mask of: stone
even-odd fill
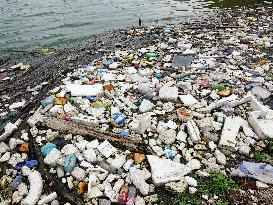
[[[191,106],[199,102],[190,94],[186,94],[188,95],[180,95],[179,97],[182,102],[184,105],[185,106]]]
[[[242,143],[238,143],[238,151],[239,153],[244,155],[249,156],[249,154],[251,150],[250,146],[248,145],[250,144]]]
[[[187,181],[186,183],[185,179],[182,178],[179,182],[170,182],[165,184],[165,188],[175,194],[178,194],[183,192],[186,191],[186,190],[188,186]]]
[[[99,205],[111,205],[111,201],[106,199],[100,199],[99,201]]]
[[[178,88],[176,87],[170,87],[165,85],[165,86],[162,87],[159,91],[159,99],[165,100],[168,101],[173,101],[177,99],[178,97]]]
[[[163,159],[153,155],[147,155],[148,161],[151,167],[152,179],[155,185],[158,186],[169,182],[178,181],[185,175],[189,173],[191,171],[189,167],[180,163],[175,162],[169,159]]]
[[[196,180],[192,177],[188,176],[187,177],[186,175],[185,180],[188,184],[189,186],[193,187],[197,187],[197,185],[198,185]]]
[[[145,205],[146,204],[144,198],[143,198],[139,196],[137,196],[135,200],[135,205]]]
[[[214,154],[218,163],[224,165],[226,165],[226,156],[221,152],[217,149],[218,150],[215,150]]]
[[[176,131],[172,129],[167,129],[169,130],[166,130],[159,134],[158,140],[159,138],[163,143],[167,144],[171,144],[174,143],[174,142],[176,138]]]
[[[212,141],[211,140],[208,144],[209,148],[213,151],[217,148],[217,145]]]
[[[97,148],[101,154],[107,158],[111,156],[115,151],[116,153],[116,148],[111,145],[106,139],[102,144],[100,144]]]
[[[80,181],[84,179],[86,175],[86,174],[85,170],[78,167],[75,167],[73,171],[71,173],[72,176],[76,179]]]
[[[176,138],[178,141],[185,142],[186,144],[187,140],[187,134],[183,131],[179,131],[177,134]]]
[[[149,192],[149,184],[146,183],[146,180],[151,177],[151,173],[146,169],[140,170],[133,167],[131,167],[129,172],[130,178],[135,187],[142,193],[140,194],[147,195]]]
[[[188,167],[192,170],[199,170],[201,168],[201,164],[199,160],[195,159],[191,159],[186,165]]]
[[[142,113],[148,112],[148,111],[152,110],[155,106],[153,103],[148,100],[144,99],[139,107],[139,111]]]

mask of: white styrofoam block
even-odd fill
[[[201,140],[200,136],[200,132],[199,129],[196,124],[194,120],[191,120],[187,122],[187,129],[190,137],[193,143],[197,142]]]
[[[225,122],[220,139],[219,144],[219,146],[224,147],[236,148],[235,147],[237,142],[236,138],[240,128],[241,127],[243,123],[243,119],[239,117],[227,117],[225,120]]]
[[[103,86],[102,84],[86,85],[72,84],[68,84],[70,85],[66,85],[66,90],[67,92],[71,92],[71,96],[97,96],[102,94],[103,92]]]
[[[190,94],[186,94],[188,95],[180,95],[179,97],[181,101],[182,101],[185,106],[191,106],[199,102]]]

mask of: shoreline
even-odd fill
[[[246,99],[249,91],[254,96],[250,101],[258,101],[259,108],[271,113],[272,107],[271,103],[273,87],[272,80],[272,29],[272,4],[266,9],[261,8],[242,10],[228,16],[229,20],[220,25],[197,26],[165,27],[142,27],[117,30],[91,37],[85,42],[47,56],[31,57],[22,61],[12,60],[0,65],[1,73],[0,83],[1,135],[7,122],[15,123],[18,119],[24,120],[11,137],[22,139],[22,130],[28,131],[38,129],[41,134],[29,134],[29,141],[25,140],[36,153],[36,158],[41,165],[38,169],[42,174],[42,179],[53,182],[56,186],[46,187],[53,190],[64,185],[67,189],[59,199],[60,204],[67,202],[80,204],[87,198],[76,194],[79,181],[84,182],[93,180],[80,177],[75,173],[62,178],[72,178],[77,186],[70,183],[71,191],[53,175],[49,173],[51,169],[55,172],[56,165],[43,165],[45,158],[39,154],[39,149],[48,142],[40,138],[51,128],[58,131],[57,123],[41,125],[37,121],[29,127],[26,121],[38,111],[46,108],[40,102],[48,96],[55,96],[54,99],[65,100],[49,102],[55,107],[69,105],[71,110],[66,113],[70,117],[85,115],[94,116],[89,107],[84,107],[83,96],[79,96],[79,102],[74,104],[72,91],[67,91],[66,82],[87,85],[103,84],[103,94],[97,96],[101,102],[114,106],[116,98],[125,95],[134,103],[123,102],[122,112],[126,114],[130,122],[136,120],[135,115],[153,110],[153,120],[158,127],[154,129],[148,127],[145,135],[126,125],[133,137],[123,137],[127,140],[140,140],[145,144],[139,147],[139,153],[133,149],[120,148],[118,143],[111,143],[117,151],[116,157],[121,159],[112,162],[107,154],[95,147],[96,153],[102,161],[106,161],[112,166],[121,161],[124,154],[128,163],[133,154],[134,167],[139,173],[134,175],[134,170],[123,170],[125,177],[117,172],[113,173],[120,183],[123,179],[123,185],[131,176],[130,187],[137,187],[135,195],[142,203],[159,204],[164,195],[168,196],[162,204],[167,204],[170,188],[172,193],[185,184],[194,190],[199,188],[195,184],[196,179],[213,168],[229,174],[243,160],[258,162],[253,155],[259,150],[264,150],[270,142],[243,130],[239,130],[234,134],[243,133],[234,142],[246,146],[246,137],[250,142],[249,151],[243,150],[233,152],[220,146],[222,142],[227,147],[235,148],[227,142],[218,141],[222,136],[229,119],[237,119],[234,115],[247,122],[247,115],[257,110],[250,105],[243,103],[233,108],[213,104],[235,95],[239,98],[233,101],[237,103]],[[176,155],[184,159],[178,162],[191,168],[191,174],[187,182],[177,180],[171,185],[157,187],[155,180],[156,160],[160,165],[160,159],[167,163],[177,163]],[[109,108],[103,107],[104,111],[103,118],[98,117],[97,129],[90,129],[89,135],[99,136],[100,146],[104,143],[105,132],[110,132],[117,137],[123,129],[104,120],[111,117]],[[249,188],[244,188],[244,193],[233,192],[229,197],[227,192],[223,195],[230,204],[243,201],[250,204],[252,199],[245,196],[251,194],[262,202],[269,203],[264,195],[272,190],[272,185],[263,190],[255,189],[254,195]],[[190,132],[191,128],[197,130],[196,125],[177,119],[177,111],[181,106],[186,108],[187,112],[196,113],[192,117],[200,129],[199,137]],[[74,133],[70,137],[66,136],[74,147],[84,139],[75,134],[87,125],[82,125],[72,131],[67,128],[59,128],[58,134],[67,129],[65,133]],[[178,96],[168,96],[173,92],[169,91],[159,98],[163,84],[175,88],[186,98],[180,102]],[[149,82],[154,85],[157,95],[143,94],[138,85]],[[145,181],[140,185],[137,183],[139,174],[147,175],[148,196],[141,186],[146,186]],[[47,110],[40,115],[46,118],[51,115],[59,120],[60,127],[62,114]],[[157,130],[161,121],[168,124],[166,129],[171,131],[164,136]],[[5,177],[13,179],[20,171],[8,174],[3,172],[13,168],[10,164],[0,172]],[[177,136],[170,141],[173,130],[186,134],[187,140]],[[200,198],[208,204],[215,204],[219,202],[207,193],[208,198]],[[157,154],[159,147],[164,150],[168,149],[173,156]],[[120,186],[109,179],[110,185],[104,180],[99,180],[104,186]],[[12,155],[17,153],[19,144],[12,148],[5,150]],[[102,204],[100,198],[95,197],[84,204],[93,203]],[[114,204],[116,199],[105,191],[102,198],[109,198]],[[152,101],[146,105],[144,112],[138,111],[145,100]],[[126,83],[133,85],[125,92],[120,91]],[[160,137],[161,143],[151,142],[149,138]],[[206,126],[214,127],[208,132],[210,137],[204,135]],[[122,80],[115,80],[119,74],[127,76]],[[207,126],[208,121],[202,121],[203,118],[212,120],[213,124]],[[138,80],[133,77],[137,73],[143,77]],[[76,153],[81,156],[82,149],[78,147]],[[193,158],[187,158],[191,150],[193,150]],[[142,146],[146,147],[147,154],[140,150]],[[2,192],[10,194],[8,186]],[[82,171],[84,167],[77,164],[78,170]],[[104,68],[110,76],[103,76]],[[251,91],[254,87],[259,87],[257,92]],[[126,107],[137,106],[132,111]],[[193,96],[189,98],[184,96],[187,93]],[[9,137],[2,142],[8,144]],[[111,134],[107,133],[108,138],[111,142]],[[208,160],[214,157],[215,163]],[[33,153],[26,153],[30,158]],[[233,124],[231,130],[238,125]],[[185,147],[180,150],[181,143]],[[207,95],[203,92],[210,90]],[[96,104],[89,103],[95,108]],[[151,109],[145,110],[152,104]],[[254,183],[248,178],[247,182]],[[110,194],[113,190],[108,187]],[[116,88],[116,95],[112,87]],[[13,79],[2,80],[8,77]],[[218,120],[224,118],[225,122]],[[147,169],[149,174],[143,172]],[[109,68],[114,63],[115,67]],[[174,62],[176,55],[178,60]],[[205,184],[208,182],[199,180]],[[162,196],[158,193],[162,190]],[[49,168],[42,172],[45,167]],[[48,174],[51,178],[47,179]]]

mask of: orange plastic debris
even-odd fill
[[[136,164],[140,164],[145,158],[145,155],[140,153],[135,153],[133,159],[134,157],[134,161]]]
[[[29,151],[29,147],[28,143],[24,143],[20,146],[19,151],[22,153],[28,153]]]
[[[87,191],[88,187],[88,184],[84,182],[79,182],[77,192],[78,194],[82,194]]]

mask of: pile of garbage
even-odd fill
[[[159,32],[164,38],[153,45],[139,49],[127,48],[120,43],[116,45],[116,49],[112,51],[102,50],[102,58],[94,60],[87,65],[79,66],[67,74],[60,85],[49,91],[41,102],[39,108],[31,111],[32,115],[26,121],[30,129],[19,129],[24,120],[7,123],[0,137],[0,162],[3,175],[0,180],[2,188],[11,190],[10,197],[2,195],[1,204],[19,203],[23,205],[46,204],[97,204],[104,205],[114,203],[130,205],[159,204],[158,187],[175,194],[188,190],[191,195],[197,192],[199,184],[192,174],[207,177],[213,172],[218,171],[228,175],[255,179],[257,188],[268,188],[273,182],[273,171],[270,163],[259,163],[254,161],[254,152],[263,150],[265,143],[273,138],[272,126],[273,120],[272,93],[273,89],[272,72],[272,16],[256,15],[237,19],[238,28],[203,29],[163,28],[142,28],[129,30],[127,35],[141,35],[148,32]],[[8,105],[0,104],[10,112],[25,106],[28,99]]]

